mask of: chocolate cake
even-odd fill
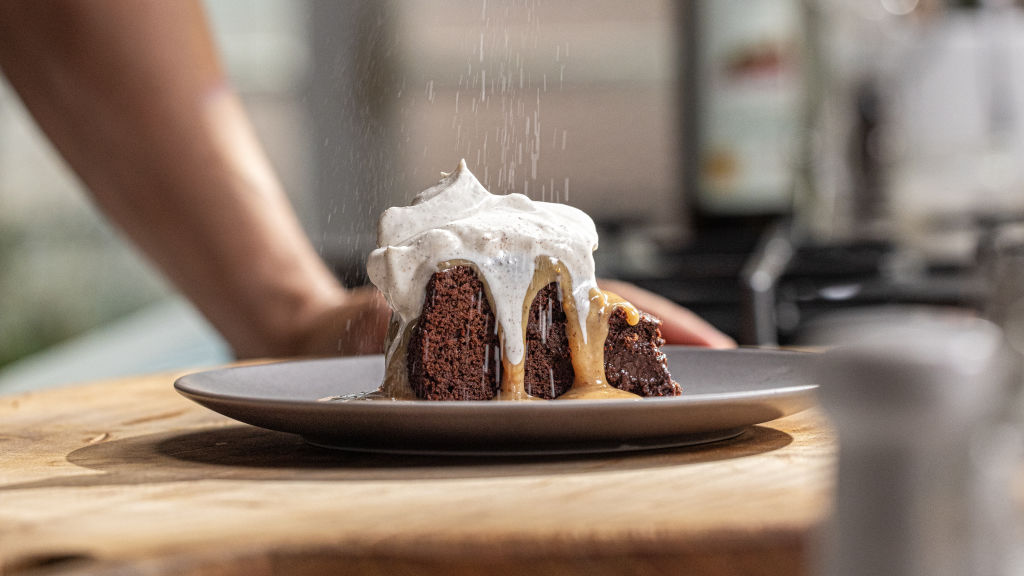
[[[566,317],[558,296],[558,287],[556,283],[550,283],[539,291],[531,304],[526,329],[526,354],[524,380],[525,391],[531,396],[552,399],[562,395],[572,387],[574,372],[565,323]]]
[[[418,398],[430,400],[491,400],[498,394],[500,375],[500,345],[494,315],[488,302],[483,283],[470,266],[457,266],[431,275],[419,321],[412,329],[407,351],[409,384]],[[630,326],[625,312],[616,309],[609,320],[609,330],[604,346],[604,366],[608,383],[621,390],[645,397],[680,395],[680,388],[671,378],[661,348],[663,344],[657,318],[641,313],[639,323]],[[556,283],[550,283],[539,291],[531,305],[526,328],[525,389],[530,396],[548,399],[557,398],[572,388],[575,376],[566,329],[566,320]]]
[[[605,358],[605,373],[609,384],[617,388],[643,397],[680,395],[681,391],[679,385],[673,381],[666,364],[667,358],[660,348],[666,342],[661,338],[660,321],[649,314],[641,313],[640,321],[634,326],[628,325],[625,312],[617,311],[610,317],[608,336],[604,344]]]
[[[593,253],[598,244],[596,225],[584,212],[567,205],[533,200],[520,193],[494,195],[487,191],[462,161],[453,173],[443,174],[440,183],[419,193],[409,206],[388,208],[378,222],[378,246],[367,259],[367,275],[386,297],[393,313],[385,357],[385,376],[378,397],[398,399],[456,400],[603,399],[678,395],[681,391],[668,375],[658,320],[637,310],[632,304],[597,286]]]
[[[460,266],[433,275],[427,287],[424,309],[410,336],[407,351],[409,383],[418,398],[430,400],[491,400],[497,395],[500,369],[500,344],[494,316],[484,290],[484,286],[470,267]]]

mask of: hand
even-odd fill
[[[309,356],[321,356],[375,354],[382,352],[391,310],[377,288],[367,286],[348,291],[342,302],[327,308],[310,323],[299,331],[294,339],[295,345],[288,355]],[[678,344],[720,348],[735,348],[736,342],[690,311],[660,296],[631,284],[612,280],[599,280],[600,287],[618,294],[642,310],[660,318],[662,336],[668,344]]]
[[[619,281],[600,279],[598,283],[601,289],[610,291],[629,301],[639,309],[661,319],[661,333],[667,344],[676,344],[700,346],[720,349],[736,347],[736,342],[724,334],[692,312],[663,297],[631,284]]]
[[[302,328],[295,339],[296,345],[290,355],[305,356],[326,356],[370,354],[382,354],[390,315],[390,310],[382,294],[373,286],[366,286],[347,291],[342,302],[326,309],[307,326]]]

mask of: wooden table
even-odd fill
[[[715,574],[806,574],[815,529],[827,513],[834,467],[834,441],[819,411],[810,411],[753,428],[733,441],[703,447],[603,456],[493,459],[365,455],[336,452],[306,445],[300,438],[237,423],[184,400],[170,386],[177,375],[164,374],[0,398],[0,576],[108,574],[255,576],[270,574]]]

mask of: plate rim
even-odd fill
[[[174,389],[189,400],[236,421],[266,429],[299,435],[312,444],[350,451],[408,454],[485,455],[575,454],[641,451],[658,448],[696,445],[718,441],[725,430],[744,430],[814,407],[818,385],[804,376],[787,382],[789,376],[807,372],[805,364],[813,354],[807,352],[757,349],[714,350],[681,346],[665,346],[664,352],[681,354],[683,361],[696,355],[772,355],[773,361],[765,363],[766,377],[756,377],[758,362],[742,367],[745,376],[724,375],[741,383],[736,390],[714,386],[715,371],[698,373],[691,385],[699,389],[703,382],[714,391],[684,393],[680,396],[629,399],[594,399],[536,402],[508,401],[434,401],[414,400],[330,402],[320,396],[333,380],[330,363],[358,362],[349,369],[354,373],[371,368],[379,378],[383,362],[382,355],[293,360],[217,368],[184,375],[174,382]],[[359,390],[366,381],[339,381],[339,389]],[[310,386],[303,389],[301,370],[310,365],[318,365],[309,375]],[[221,384],[223,375],[230,372],[230,380]],[[251,381],[255,394],[244,390]],[[241,371],[256,374],[251,380]],[[494,426],[494,421],[504,421],[504,426]],[[507,429],[518,431],[509,437]],[[702,357],[701,362],[716,362]]]
[[[738,400],[768,396],[799,394],[815,390],[820,386],[813,383],[774,387],[764,389],[726,392],[686,393],[685,388],[681,396],[628,399],[583,399],[559,402],[555,401],[533,402],[488,400],[484,401],[459,401],[393,400],[373,402],[335,402],[312,399],[281,397],[271,398],[210,391],[195,387],[195,382],[227,372],[255,371],[308,364],[334,363],[349,361],[369,362],[376,361],[383,362],[383,354],[370,355],[318,358],[292,359],[237,366],[227,366],[191,372],[176,379],[172,385],[177,392],[193,401],[197,398],[207,398],[225,401],[272,403],[284,406],[360,406],[367,410],[385,409],[397,406],[412,407],[427,407],[428,411],[443,408],[459,410],[471,409],[500,410],[577,410],[581,408],[596,406],[612,406],[619,407],[642,402],[645,406],[685,404],[717,403],[723,400]],[[768,348],[756,348],[712,349],[689,346],[670,345],[662,347],[664,351],[681,350],[712,354],[716,353],[785,356],[807,358],[816,356],[815,352]]]

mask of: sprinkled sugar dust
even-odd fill
[[[570,135],[567,130],[557,126],[557,119],[547,119],[543,115],[545,95],[563,88],[570,51],[569,41],[553,41],[541,23],[542,3],[538,0],[481,0],[474,25],[467,25],[459,47],[464,59],[449,101],[443,102],[437,98],[435,79],[428,76],[426,88],[431,104],[452,106],[451,129],[454,136],[453,158],[465,158],[486,188],[495,193],[521,193],[538,201],[568,202],[569,178],[560,174],[555,178],[550,177],[551,170],[556,168],[558,156],[545,153],[566,151]],[[546,158],[549,163],[544,179],[541,167]]]
[[[570,201],[567,154],[573,147],[571,131],[561,124],[559,106],[564,106],[572,80],[572,47],[559,22],[563,11],[553,0],[434,0],[419,2],[313,3],[309,26],[320,41],[312,55],[309,96],[313,203],[304,210],[317,219],[311,233],[315,245],[349,286],[365,282],[363,262],[376,243],[376,220],[386,207],[408,204],[416,192],[437,181],[439,170],[452,170],[463,157],[488,189],[497,194],[522,193],[535,200],[563,203]]]

